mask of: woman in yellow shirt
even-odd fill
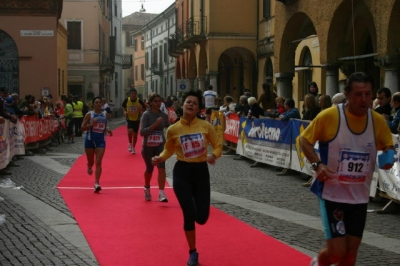
[[[202,96],[200,91],[188,91],[183,98],[183,114],[179,121],[168,128],[167,135],[167,139],[162,153],[158,156],[153,157],[152,161],[154,165],[164,162],[176,152],[177,160],[173,170],[173,188],[182,210],[184,218],[184,228],[185,234],[189,247],[189,259],[186,265],[193,266],[198,266],[198,253],[196,249],[196,242],[195,223],[201,224],[205,224],[209,217],[210,205],[210,176],[207,163],[214,164],[217,158],[221,157],[222,149],[222,144],[218,140],[217,134],[212,125],[208,122],[197,117],[201,109]],[[213,147],[212,154],[207,153],[208,143]]]

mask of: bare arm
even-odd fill
[[[314,146],[314,145],[308,142],[304,137],[300,137],[300,144],[302,151],[308,160],[308,161],[312,163],[318,162],[321,160],[320,159],[315,151]],[[323,182],[327,179],[335,177],[334,176],[335,172],[331,171],[325,164],[321,163],[320,163],[315,171],[316,171],[316,176],[319,180]]]

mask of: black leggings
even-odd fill
[[[195,229],[195,221],[199,224],[205,224],[208,220],[210,209],[210,178],[207,162],[197,163],[190,163],[179,161],[175,165],[173,171],[173,188],[182,210],[184,219],[184,231],[191,231]]]

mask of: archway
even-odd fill
[[[12,38],[4,31],[0,30],[0,87],[6,87],[10,93],[15,93],[19,94],[19,67],[18,52],[16,44]]]
[[[256,62],[253,53],[246,48],[238,47],[226,49],[221,55],[218,62],[218,93],[222,99],[226,95],[230,95],[237,100],[246,88],[249,90],[253,96],[257,97],[257,77]]]

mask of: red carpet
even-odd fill
[[[103,163],[103,171],[100,183],[103,189],[99,194],[93,193],[94,174],[90,177],[86,172],[86,156],[81,156],[59,184],[58,188],[67,205],[76,219],[96,258],[101,266],[150,266],[157,265],[174,266],[185,265],[188,257],[188,249],[183,230],[183,221],[181,211],[172,189],[166,184],[166,193],[170,202],[166,203],[155,202],[158,194],[156,168],[153,174],[152,185],[153,202],[146,202],[143,197],[143,180],[144,164],[140,154],[141,140],[139,140],[136,149],[137,154],[133,155],[127,152],[127,139],[125,125],[114,131],[114,136],[107,139],[107,147]],[[200,266],[210,266],[285,265],[309,265],[309,257],[230,216],[212,207],[209,222],[203,226],[197,225],[197,247],[200,254],[199,258]]]

